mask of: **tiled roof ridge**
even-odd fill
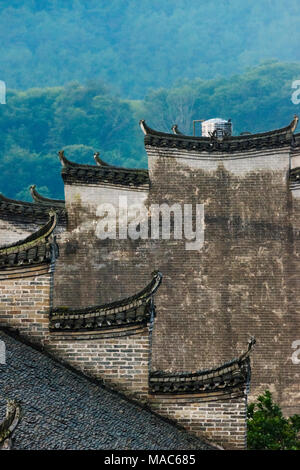
[[[0,249],[0,255],[7,255],[13,253],[17,253],[34,247],[39,244],[47,242],[48,239],[53,232],[56,226],[57,222],[57,217],[56,212],[51,209],[49,212],[49,218],[48,222],[35,232],[31,234],[24,239],[18,241],[8,245],[2,246]]]
[[[42,221],[48,217],[50,207],[51,208],[55,209],[58,215],[59,223],[64,223],[66,216],[66,210],[64,204],[57,204],[57,200],[52,200],[51,204],[44,203],[40,202],[30,202],[11,199],[7,197],[0,193],[0,218],[11,217],[14,219],[18,219],[20,217],[26,221],[30,219],[33,224],[37,219]]]
[[[225,362],[221,365],[211,369],[204,369],[194,372],[174,372],[172,373],[160,371],[155,371],[151,372],[151,376],[168,378],[166,377],[183,377],[190,378],[210,374],[214,372],[218,372],[223,370],[223,369],[233,365],[238,365],[245,361],[249,356],[256,342],[255,338],[251,336],[251,338],[248,342],[248,347],[246,351],[242,352],[240,356],[229,361]]]
[[[286,146],[293,147],[295,139],[293,133],[297,126],[299,118],[295,116],[291,123],[286,127],[262,133],[233,136],[229,136],[225,135],[221,137],[216,136],[206,137],[190,136],[179,133],[175,130],[175,134],[167,133],[157,131],[149,127],[144,120],[140,120],[140,127],[145,135],[144,140],[145,145],[157,147],[176,148],[194,151],[213,152],[233,152],[238,151],[242,152],[252,150],[266,148],[276,148]]]
[[[145,135],[149,135],[165,137],[170,137],[175,138],[179,136],[183,139],[187,139],[201,141],[210,141],[212,137],[194,136],[190,136],[182,133],[178,131],[178,127],[176,124],[172,126],[173,134],[165,133],[151,128],[147,125],[145,120],[140,120],[140,126],[142,130]],[[299,118],[296,114],[292,121],[287,126],[269,131],[261,133],[241,135],[237,136],[228,136],[226,140],[231,140],[233,141],[253,139],[261,137],[269,136],[277,134],[283,134],[289,132],[293,133],[298,125]]]
[[[36,204],[37,203],[43,205],[58,207],[60,207],[64,208],[65,206],[65,200],[63,200],[47,198],[38,193],[36,189],[36,185],[31,185],[30,188],[30,192],[32,197]]]
[[[94,157],[96,161],[96,165],[79,164],[79,163],[72,162],[65,157],[63,149],[58,152],[62,167],[62,176],[64,181],[70,184],[80,182],[78,183],[91,184],[97,184],[101,183],[134,187],[144,186],[149,184],[149,175],[148,170],[117,167],[107,164],[100,159],[99,160],[99,155],[95,154],[97,158]]]
[[[134,295],[121,300],[96,306],[79,309],[75,309],[63,307],[59,307],[52,310],[50,314],[50,329],[54,330],[65,329],[74,330],[87,329],[94,329],[115,326],[121,326],[125,325],[145,322],[150,320],[151,315],[154,311],[155,307],[151,301],[162,281],[162,274],[158,271],[152,273],[152,279],[148,285],[142,290]]]
[[[58,151],[59,158],[64,169],[65,168],[71,167],[75,168],[90,169],[101,171],[101,169],[106,169],[117,170],[121,172],[136,172],[148,175],[148,170],[144,169],[139,169],[127,168],[116,166],[111,165],[103,161],[99,156],[99,152],[94,153],[94,158],[96,165],[85,164],[73,162],[66,158],[64,150]]]
[[[19,332],[4,327],[0,327],[0,333],[2,333],[16,342],[22,345],[30,350],[39,354],[43,357],[57,365],[60,368],[80,380],[85,380],[88,384],[96,386],[108,392],[112,396],[114,396],[121,400],[126,405],[132,405],[141,412],[146,412],[162,422],[172,426],[175,429],[183,433],[184,436],[195,439],[205,445],[205,449],[217,450],[222,448],[213,442],[208,441],[205,437],[197,437],[188,432],[183,426],[171,419],[158,413],[146,402],[138,401],[131,396],[125,394],[123,390],[115,386],[111,388],[110,383],[99,378],[95,378],[87,374],[64,361],[52,353],[45,347],[35,342],[30,341],[28,337],[19,334]]]
[[[109,164],[100,158],[100,153],[98,152],[97,151],[94,155],[94,159],[96,163],[97,166],[101,167],[105,167],[122,171],[131,172],[138,172],[142,174],[148,174],[148,170],[147,169],[131,168],[127,168],[116,166]]]
[[[184,372],[179,372],[171,373],[159,371],[152,371],[149,375],[149,388],[151,393],[183,394],[186,393],[228,393],[237,390],[241,392],[243,387],[248,385],[250,378],[250,353],[256,341],[252,336],[248,343],[248,348],[246,352],[242,353],[239,357],[224,363],[220,366],[211,369],[201,370],[194,373]]]

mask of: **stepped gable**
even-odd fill
[[[192,435],[148,410],[126,399],[123,395],[112,391],[65,367],[48,356],[10,336],[0,330],[0,339],[6,343],[7,359],[6,364],[0,364],[0,390],[5,390],[5,396],[0,394],[0,405],[1,409],[5,406],[5,397],[16,399],[22,404],[22,418],[14,432],[13,448],[17,450],[65,450],[96,450],[100,449],[133,450],[182,450],[195,449],[204,450],[215,449],[212,445],[206,444],[202,439]]]
[[[204,137],[189,136],[178,133],[177,126],[172,127],[174,134],[170,134],[157,131],[149,127],[144,120],[140,120],[140,126],[145,136],[144,140],[145,146],[149,146],[165,148],[174,148],[192,151],[213,153],[214,152],[246,152],[252,150],[271,149],[286,146],[291,146],[294,141],[293,133],[297,126],[299,118],[295,116],[291,123],[286,127],[267,132],[247,135],[216,137],[218,136]]]
[[[66,224],[66,213],[64,201],[44,198],[35,191],[35,186],[31,186],[31,193],[34,198],[35,202],[28,202],[10,199],[1,194],[0,195],[0,219],[10,221],[14,221],[22,223],[35,224],[43,223],[48,220],[49,208],[51,207],[56,211],[58,218],[58,224]]]
[[[147,324],[155,315],[154,296],[162,280],[162,274],[157,270],[153,275],[151,282],[140,292],[128,298],[98,306],[91,307],[80,309],[58,308],[51,311],[49,327],[51,331],[56,331],[65,330],[72,331],[105,329],[128,326]]]
[[[64,151],[59,151],[59,157],[62,164],[62,177],[65,183],[70,184],[78,183],[89,184],[105,184],[130,187],[135,188],[148,188],[149,182],[148,170],[138,169],[132,169],[122,168],[110,165],[104,162],[99,157],[99,153],[94,155],[97,165],[92,165],[80,164],[69,161],[64,155]]]
[[[8,267],[14,267],[22,265],[32,265],[36,264],[49,263],[54,255],[57,255],[58,249],[56,242],[52,235],[57,223],[57,218],[56,213],[52,209],[48,214],[49,221],[35,232],[24,239],[0,248],[0,269]]]
[[[169,394],[173,395],[188,394],[215,394],[219,397],[229,394],[236,393],[244,394],[245,388],[250,383],[250,353],[255,343],[255,339],[252,337],[248,344],[248,349],[237,358],[218,367],[213,369],[200,371],[193,373],[177,372],[179,373],[166,373],[161,371],[151,372],[149,378],[149,389],[151,394]]]

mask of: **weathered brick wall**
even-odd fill
[[[100,185],[66,185],[65,190],[69,224],[68,231],[59,238],[61,254],[55,275],[55,291],[54,305],[83,306],[116,300],[136,292],[147,284],[152,270],[159,269],[165,276],[156,297],[158,315],[153,340],[153,366],[154,370],[194,371],[217,366],[237,356],[245,347],[250,335],[255,335],[258,341],[252,359],[253,369],[251,392],[253,398],[268,387],[285,409],[299,410],[298,369],[291,361],[292,343],[299,328],[298,264],[300,246],[294,231],[297,224],[299,209],[288,187],[288,175],[290,160],[290,149],[251,151],[233,155],[223,154],[203,154],[192,151],[147,147],[151,183],[149,192],[127,190],[127,194],[148,206],[153,203],[205,204],[205,243],[201,251],[186,251],[185,240],[99,240],[96,235],[98,205],[103,202],[115,203],[118,196],[126,190]]]
[[[15,242],[25,237],[39,229],[39,225],[35,223],[26,222],[18,220],[6,220],[2,218],[4,215],[0,214],[0,247],[4,245],[10,244]]]
[[[273,151],[267,150],[234,156],[204,156],[192,152],[148,148],[151,182],[151,203],[163,200],[192,204],[203,203],[205,210],[205,244],[200,252],[186,252],[178,242],[160,269],[165,275],[164,282],[157,298],[157,308],[160,313],[153,342],[154,367],[162,370],[171,366],[174,370],[193,370],[215,366],[238,354],[250,335],[257,337],[257,344],[252,357],[252,370],[251,393],[252,399],[268,387],[285,409],[292,406],[300,411],[299,394],[297,390],[297,371],[291,360],[291,345],[295,337],[295,328],[299,328],[299,316],[292,307],[293,298],[298,297],[297,290],[291,287],[291,278],[296,275],[299,268],[295,269],[291,214],[291,194],[288,187],[289,153],[287,149]],[[163,330],[169,332],[170,340],[168,353],[159,333]],[[173,311],[176,311],[176,327],[174,323]],[[181,350],[185,351],[183,364]]]
[[[97,224],[102,219],[96,215],[99,204],[108,203],[118,207],[119,196],[127,196],[129,204],[141,203],[146,204],[148,193],[147,189],[139,190],[106,186],[74,184],[65,186],[66,206],[68,214],[68,230],[57,237],[60,250],[60,256],[57,262],[54,280],[54,306],[84,307],[118,300],[134,294],[147,285],[151,276],[151,272],[155,269],[149,261],[149,250],[140,244],[140,240],[100,240],[97,235]]]
[[[51,305],[52,289],[52,275],[49,264],[36,267],[31,267],[0,271],[0,327],[7,327],[16,330],[30,341],[44,346],[51,354],[93,378],[102,379],[109,384],[136,398],[146,397],[148,392],[149,333],[148,327],[130,328],[92,334],[74,334],[62,335],[49,333],[49,314]]]
[[[149,350],[149,332],[147,326],[137,332],[124,332],[121,334],[116,331],[108,333],[97,338],[84,339],[76,340],[76,336],[69,335],[69,339],[59,339],[58,335],[55,339],[52,334],[50,340],[46,346],[49,351],[55,356],[61,359],[91,377],[103,380],[111,387],[115,387],[133,398],[141,399],[147,397],[148,391],[148,372]]]
[[[17,330],[31,341],[43,344],[48,334],[49,313],[50,307],[52,276],[49,265],[23,269],[21,268],[5,271],[0,271],[0,327],[8,327]]]
[[[55,357],[87,375],[93,378],[104,380],[107,385],[122,391],[131,397],[144,402],[149,402],[155,411],[181,424],[188,430],[200,436],[204,435],[208,440],[233,448],[243,448],[242,431],[245,425],[245,415],[241,414],[238,398],[228,401],[221,400],[213,404],[204,402],[195,397],[180,399],[148,396],[148,378],[150,358],[150,340],[148,326],[121,328],[117,330],[69,333],[64,332],[49,332],[48,326],[51,301],[51,275],[48,264],[44,266],[26,268],[26,273],[20,268],[9,271],[10,279],[3,279],[9,275],[5,271],[1,272],[0,287],[1,291],[0,304],[0,327],[9,327],[18,331],[30,341],[40,344]]]
[[[241,450],[245,449],[247,445],[246,434],[246,397],[233,398],[226,400],[222,399],[217,401],[206,402],[201,400],[201,398],[160,398],[158,397],[152,400],[151,405],[155,411],[164,416],[174,420],[193,433],[227,449]]]
[[[11,244],[24,238],[25,238],[39,229],[43,225],[48,221],[48,214],[46,209],[45,214],[43,217],[37,217],[30,213],[20,214],[11,212],[7,214],[4,210],[0,210],[0,247],[6,245]],[[56,228],[56,233],[58,234],[64,231],[66,227],[65,221],[58,217],[58,224]]]

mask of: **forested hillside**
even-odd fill
[[[299,39],[300,9],[298,0],[243,0],[99,0],[0,0],[0,79],[6,81],[8,88],[26,89],[33,87],[58,86],[76,80],[82,83],[90,79],[100,79],[108,83],[123,96],[142,99],[149,88],[172,87],[178,79],[227,77],[244,71],[246,67],[256,65],[262,60],[273,58],[283,61],[296,61],[300,59]]]
[[[192,134],[192,120],[215,117],[232,118],[235,135],[243,131],[262,132],[287,125],[292,119],[294,114],[300,112],[300,105],[293,104],[291,100],[293,80],[300,79],[300,64],[290,64],[274,62],[250,69],[243,74],[226,79],[220,78],[211,80],[197,79],[192,81],[184,80],[176,87],[149,91],[143,100],[125,100],[116,95],[100,81],[90,81],[84,85],[75,83],[60,87],[30,89],[26,91],[8,91],[6,105],[0,105],[0,191],[10,197],[29,199],[28,185],[35,183],[43,194],[59,198],[63,197],[63,185],[59,175],[61,166],[56,152],[63,147],[71,160],[93,164],[93,151],[100,151],[103,159],[112,164],[130,167],[147,167],[147,161],[143,143],[143,135],[138,125],[140,119],[145,118],[150,126],[168,132],[175,122],[184,133]]]

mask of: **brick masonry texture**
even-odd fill
[[[299,367],[292,363],[292,342],[298,339],[300,330],[299,301],[299,255],[300,251],[299,202],[296,191],[289,191],[288,178],[291,156],[289,148],[270,150],[251,151],[233,155],[223,154],[209,156],[205,153],[174,149],[148,147],[150,186],[149,192],[126,190],[130,197],[148,206],[154,203],[204,204],[205,216],[205,243],[201,251],[186,251],[185,240],[100,240],[96,235],[98,205],[105,200],[117,205],[117,195],[123,193],[118,189],[101,185],[87,186],[80,184],[66,185],[65,189],[69,223],[68,230],[59,236],[60,256],[55,274],[54,304],[77,307],[113,301],[134,293],[146,284],[151,270],[158,269],[164,274],[163,282],[155,300],[158,313],[153,338],[152,366],[154,370],[177,371],[195,371],[217,366],[239,355],[251,334],[256,337],[257,343],[252,359],[251,400],[268,388],[287,413],[300,412]]]
[[[14,398],[22,402],[22,418],[14,433],[13,448],[17,450],[95,450],[99,449],[114,450],[159,450],[178,450],[199,449],[208,450],[213,448],[200,439],[175,426],[136,404],[128,401],[124,397],[88,380],[73,371],[68,370],[54,360],[0,331],[0,340],[5,342],[7,350],[7,365],[0,364],[0,422],[4,413],[6,402],[5,398]]]
[[[116,387],[121,391],[134,398],[142,399],[147,397],[148,391],[148,372],[149,350],[149,334],[147,326],[139,333],[129,336],[118,336],[114,337],[84,340],[78,340],[74,339],[64,340],[55,339],[51,337],[46,347],[55,357],[59,358],[89,376],[94,378],[101,379],[111,387]]]
[[[147,403],[158,413],[178,423],[195,435],[208,441],[217,443],[228,448],[244,448],[245,444],[244,434],[242,439],[241,429],[245,424],[245,415],[241,415],[238,411],[238,404],[246,399],[238,399],[230,400],[223,398],[214,404],[203,403],[203,398],[195,397],[184,399],[148,396],[148,385],[150,354],[150,338],[148,325],[134,329],[107,330],[103,332],[73,333],[49,333],[49,315],[51,300],[52,273],[23,278],[4,280],[0,282],[1,294],[0,327],[7,327],[17,331],[31,342],[40,344],[49,353],[54,357],[78,370],[91,378],[99,379],[110,387],[122,392],[131,398]],[[19,277],[24,274],[17,268],[14,275]],[[38,274],[40,268],[32,268]]]
[[[76,335],[70,335],[63,340],[57,335],[49,333],[49,316],[51,301],[51,295],[52,273],[42,274],[45,270],[49,270],[49,266],[30,269],[37,275],[24,278],[21,270],[14,270],[14,279],[0,280],[0,327],[8,327],[18,331],[22,335],[31,341],[40,344],[53,355],[88,375],[104,381],[130,395],[141,398],[147,396],[148,384],[149,338],[148,326],[141,328],[137,331],[129,331],[127,335],[112,331],[108,333],[106,337],[76,340]]]
[[[292,343],[300,338],[299,260],[300,256],[300,190],[290,190],[288,178],[290,167],[299,166],[299,155],[287,146],[275,149],[268,148],[231,154],[199,152],[192,150],[147,146],[150,182],[149,190],[109,185],[101,182],[93,184],[74,183],[65,185],[66,207],[68,215],[68,230],[58,232],[57,242],[61,250],[54,274],[53,306],[84,307],[115,301],[134,294],[147,284],[152,271],[158,269],[163,273],[163,282],[155,297],[157,315],[153,335],[151,359],[152,369],[170,372],[194,372],[215,367],[238,356],[245,347],[250,336],[254,335],[258,341],[252,355],[251,401],[268,387],[287,414],[300,413],[299,366],[292,363]],[[117,207],[118,197],[128,195],[128,204],[140,202],[147,208],[152,204],[204,204],[205,216],[205,242],[201,251],[186,251],[185,240],[100,240],[96,232],[100,218],[97,212],[99,204],[107,202]],[[138,363],[146,365],[146,337],[140,332],[137,336],[125,339],[102,337],[86,340],[49,338],[45,332],[47,347],[85,372],[119,383],[121,388],[131,393],[138,386],[138,393],[145,394],[145,377],[130,388],[131,373],[129,360],[124,360],[123,352],[132,350],[140,354]],[[166,400],[158,404],[162,412],[175,416],[188,426],[192,408],[190,402],[180,411],[179,400],[174,398],[168,409]],[[118,365],[129,369],[122,377],[116,372],[113,353],[115,346],[120,356]],[[234,445],[230,440],[233,435],[243,436],[237,421],[234,417],[232,427],[235,431],[227,440],[229,446]],[[5,321],[17,321],[11,311],[4,312]],[[110,372],[97,363],[96,356],[107,362]],[[235,409],[233,401],[227,403],[231,414]],[[215,414],[223,401],[211,409]],[[32,323],[29,318],[23,329]]]
[[[174,420],[199,437],[203,437],[227,449],[238,450],[246,449],[246,400],[243,396],[239,398],[234,398],[224,401],[203,402],[201,399],[193,398],[184,399],[180,398],[176,399],[157,398],[153,399],[152,408],[160,414]]]
[[[25,336],[30,338],[31,341],[43,344],[48,334],[49,315],[50,305],[51,280],[52,274],[48,272],[50,267],[46,265],[45,267],[36,267],[31,269],[31,272],[26,271],[26,278],[21,278],[24,274],[18,269],[13,271],[14,278],[0,280],[0,327],[9,327],[17,330]]]

